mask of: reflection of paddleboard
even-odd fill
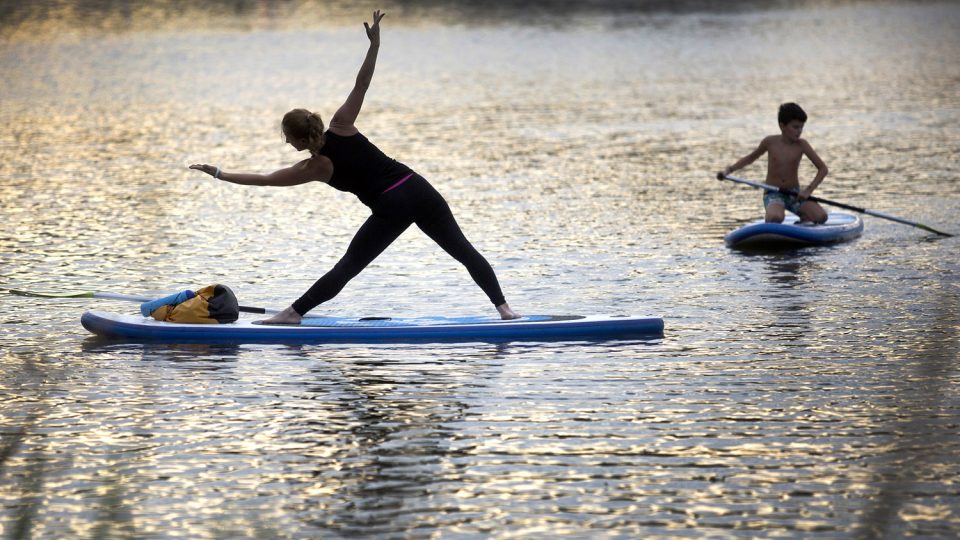
[[[600,339],[662,336],[664,321],[657,317],[617,316],[526,316],[516,320],[504,321],[493,317],[363,318],[305,318],[300,325],[265,325],[248,319],[226,324],[185,324],[162,322],[149,318],[88,310],[81,318],[82,325],[92,333],[106,337],[136,341],[221,343],[225,342],[240,343],[282,342],[291,343],[350,342],[374,342],[488,340],[562,341],[568,339]]]
[[[842,213],[829,213],[826,223],[817,225],[806,223],[800,225],[798,216],[787,212],[783,223],[766,223],[762,220],[747,225],[732,231],[725,236],[724,241],[728,247],[739,248],[770,249],[808,245],[821,245],[849,240],[860,235],[863,229],[863,221],[859,216]]]

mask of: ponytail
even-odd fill
[[[298,108],[290,111],[284,115],[281,125],[283,133],[289,136],[308,140],[307,147],[312,156],[318,156],[320,149],[325,145],[325,126],[319,114],[311,112],[305,109]]]

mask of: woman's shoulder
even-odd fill
[[[316,155],[301,161],[294,165],[294,168],[307,171],[312,178],[319,180],[325,183],[328,183],[333,171],[333,163],[327,156],[321,155]]]
[[[343,126],[335,124],[331,124],[328,129],[327,132],[328,135],[332,135],[344,138],[352,137],[360,134],[359,130],[353,125],[347,126]]]

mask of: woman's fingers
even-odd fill
[[[379,33],[379,23],[386,13],[381,13],[380,9],[373,12],[373,21],[372,25],[364,21],[364,26],[368,36],[372,37],[374,33]]]
[[[214,166],[206,164],[193,164],[188,166],[191,169],[198,170],[212,176],[216,176],[218,168]]]

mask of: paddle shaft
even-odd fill
[[[888,214],[834,201],[828,200],[813,196],[809,196],[806,200],[825,204],[893,221],[920,228],[939,235],[949,237],[954,235],[931,228],[926,225],[894,216]],[[748,185],[769,191],[793,195],[797,195],[796,191],[786,189],[759,182],[752,181],[727,175],[718,174],[717,178],[721,180],[727,180]]]
[[[88,292],[70,293],[42,293],[11,289],[8,290],[11,294],[23,296],[45,298],[95,298],[119,300],[143,303],[155,300],[155,298],[107,292],[96,292],[92,291]],[[279,312],[279,310],[259,307],[239,306],[239,311],[248,313],[267,314],[274,314]]]

